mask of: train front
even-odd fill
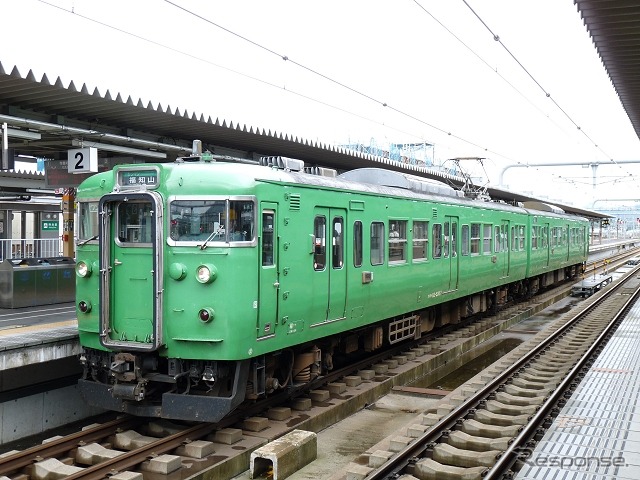
[[[256,198],[252,195],[253,177],[236,173],[241,166],[197,163],[186,163],[119,167],[90,177],[78,189],[78,228],[76,305],[84,371],[79,387],[85,400],[92,405],[142,416],[217,422],[245,400],[251,352],[246,346],[254,343],[257,312],[257,272]]]

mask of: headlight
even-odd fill
[[[78,276],[83,278],[86,277],[90,276],[92,270],[89,264],[83,261],[79,261],[76,265],[76,271]]]
[[[211,283],[215,280],[217,276],[217,272],[216,268],[212,265],[205,264],[199,266],[196,271],[196,277],[199,282],[205,284]]]

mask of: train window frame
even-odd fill
[[[313,238],[314,244],[313,265],[314,271],[322,271],[326,269],[327,260],[326,255],[326,231],[327,219],[325,215],[315,215],[313,223]]]
[[[355,220],[353,226],[353,263],[356,268],[362,267],[363,261],[363,224],[361,220]]]
[[[470,226],[467,224],[463,224],[461,227],[461,256],[470,256]]]
[[[428,240],[429,232],[429,221],[425,220],[413,220],[412,225],[412,261],[415,263],[422,263],[428,260],[429,238]]]
[[[276,244],[274,236],[275,229],[274,228],[276,220],[276,212],[272,209],[264,209],[261,213],[261,236],[262,240],[261,257],[261,267],[275,267],[275,250]],[[268,222],[270,217],[271,223]]]
[[[258,243],[258,237],[256,232],[258,209],[256,196],[250,195],[174,195],[167,199],[167,213],[165,221],[165,233],[166,241],[169,246],[179,247],[200,246],[206,241],[208,247],[255,247]],[[189,202],[187,201],[202,202],[224,202],[224,227],[218,236],[211,237],[205,233],[199,234],[197,238],[173,238],[172,230],[175,226],[175,220],[172,208],[176,202]],[[241,217],[245,214],[244,221],[249,221],[244,240],[233,237],[235,230],[235,225],[231,224],[231,212],[236,211],[231,207],[231,202],[245,202],[251,204],[251,208],[244,213],[240,212]],[[237,232],[242,232],[242,222]],[[218,222],[220,227],[222,222]],[[246,240],[247,236],[251,239]]]
[[[342,269],[344,266],[344,218],[341,216],[337,216],[332,218],[332,269]]]
[[[385,258],[385,226],[384,222],[374,221],[370,223],[370,262],[372,266],[375,266],[384,264]]]
[[[121,247],[131,248],[142,247],[151,247],[153,244],[153,238],[152,233],[154,217],[154,203],[149,199],[137,199],[128,201],[117,201],[113,210],[115,226],[113,230],[115,244]],[[123,212],[122,207],[129,208],[137,205],[145,205],[149,207],[149,210],[142,210],[142,215],[138,209],[134,212]],[[129,223],[129,217],[136,215],[139,217],[138,223]],[[145,219],[149,219],[151,221],[146,225]]]
[[[100,217],[99,214],[99,198],[94,199],[83,199],[78,201],[77,215],[78,235],[78,241],[97,242],[99,234]]]
[[[492,245],[493,237],[492,233],[493,231],[493,224],[483,224],[482,237],[482,255],[492,255],[493,253]]]
[[[443,227],[441,223],[434,223],[432,226],[432,259],[438,259],[442,258],[442,246],[443,248],[442,235]]]
[[[389,227],[388,250],[388,263],[391,265],[403,264],[407,263],[407,228],[408,220],[390,219],[388,222]]]
[[[470,252],[471,256],[479,256],[481,253],[480,247],[481,245],[481,225],[478,221],[471,224],[470,235]]]

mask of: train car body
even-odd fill
[[[304,383],[352,353],[372,351],[495,307],[578,273],[586,258],[588,222],[583,218],[496,203],[469,200],[453,192],[428,192],[356,181],[358,177],[332,178],[235,163],[181,162],[115,167],[113,171],[97,174],[84,181],[78,190],[77,311],[85,372],[79,387],[88,403],[132,414],[190,420],[218,421],[247,399],[252,400],[294,384]]]

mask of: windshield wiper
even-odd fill
[[[203,250],[207,247],[207,243],[213,239],[218,235],[222,235],[222,232],[220,231],[214,231],[209,235],[202,245],[199,246],[200,249]]]
[[[89,238],[77,243],[77,246],[81,246],[84,245],[90,241],[96,240],[99,236],[99,234],[97,234]]]

